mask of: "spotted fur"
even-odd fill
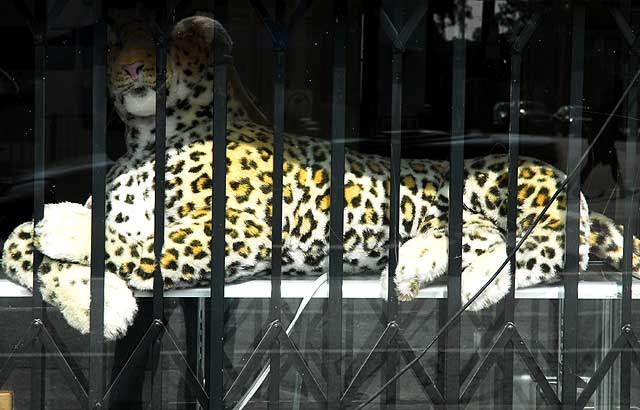
[[[227,35],[212,19],[194,16],[176,24],[168,57],[166,135],[165,232],[162,256],[156,262],[153,249],[155,117],[155,59],[152,36],[142,21],[133,19],[118,25],[109,55],[110,96],[126,127],[127,153],[117,161],[107,175],[106,236],[107,306],[106,337],[122,336],[135,314],[135,302],[128,288],[152,289],[155,266],[160,266],[165,289],[196,286],[210,281],[211,208],[218,203],[212,196],[212,128],[213,74],[211,45],[214,35]],[[228,84],[226,184],[225,263],[227,282],[269,272],[271,265],[273,170],[273,131],[240,97],[240,85]],[[59,307],[71,325],[84,332],[88,331],[88,288],[90,249],[87,239],[90,226],[88,206],[59,204],[48,206],[34,238],[32,224],[21,224],[6,242],[2,259],[8,277],[31,288],[30,271],[34,243],[46,257],[39,270],[43,296],[48,302]],[[330,147],[327,141],[308,137],[285,135],[284,161],[282,266],[284,274],[319,274],[327,271],[330,229]],[[411,301],[419,289],[447,272],[449,187],[449,163],[417,158],[401,161],[399,262],[395,278],[399,299]],[[467,301],[506,257],[507,157],[496,155],[464,161],[462,296]],[[381,272],[386,276],[389,236],[390,163],[387,158],[347,150],[345,163],[344,266],[346,273]],[[516,286],[522,287],[556,279],[564,267],[566,195],[559,196],[517,254]],[[521,237],[565,177],[564,173],[541,161],[524,157],[519,163],[517,236]],[[580,270],[586,269],[590,252],[619,268],[621,259],[622,229],[603,215],[590,214],[584,196],[580,196]],[[476,310],[497,302],[509,291],[508,268],[472,307]],[[638,271],[640,245],[634,241],[634,271]]]

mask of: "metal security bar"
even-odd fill
[[[343,317],[342,297],[343,277],[343,260],[344,200],[345,151],[346,129],[346,64],[347,8],[345,3],[339,0],[334,0],[335,21],[334,32],[334,47],[332,107],[331,155],[330,216],[330,230],[331,234],[329,238],[329,294],[328,315],[332,318],[328,326],[328,350],[335,353],[328,356],[329,362],[327,374],[327,408],[340,408],[340,402],[342,390],[342,339]]]
[[[421,1],[414,10],[405,10],[402,2],[394,2],[391,17],[382,6],[374,11],[391,46],[391,121],[390,146],[391,158],[388,295],[380,322],[385,330],[371,339],[375,341],[354,375],[344,371],[351,356],[343,353],[344,280],[343,263],[345,144],[347,135],[346,98],[348,82],[347,41],[349,26],[349,1],[334,0],[333,49],[331,107],[331,180],[329,285],[323,377],[317,376],[295,342],[283,329],[282,233],[286,58],[294,26],[312,6],[312,1],[299,0],[287,19],[285,0],[276,0],[274,16],[261,0],[249,0],[271,38],[274,57],[273,102],[274,143],[273,160],[272,269],[268,324],[238,375],[229,369],[231,360],[225,356],[225,173],[227,126],[227,72],[225,44],[214,41],[213,163],[219,165],[213,175],[213,192],[210,301],[208,367],[204,383],[198,378],[181,353],[174,332],[163,323],[165,298],[160,267],[154,272],[153,317],[150,325],[111,386],[104,381],[104,255],[106,115],[106,40],[105,3],[94,1],[92,52],[92,206],[90,378],[75,372],[47,329],[47,319],[36,276],[42,255],[34,251],[32,306],[33,319],[24,336],[17,343],[0,370],[0,388],[14,369],[17,354],[31,348],[35,353],[31,360],[31,409],[45,409],[44,377],[50,357],[61,371],[83,409],[99,409],[107,404],[116,385],[127,382],[127,371],[150,353],[152,360],[152,409],[162,409],[161,342],[166,341],[177,354],[171,355],[202,408],[215,410],[234,407],[267,359],[270,366],[267,394],[269,408],[281,408],[281,381],[289,366],[295,369],[319,408],[336,409],[366,408],[379,396],[381,409],[394,409],[402,397],[398,377],[411,370],[429,404],[437,408],[462,409],[468,406],[491,370],[499,365],[501,372],[499,399],[503,408],[518,408],[514,393],[514,358],[519,357],[545,403],[552,408],[584,409],[616,359],[620,358],[620,407],[630,410],[632,364],[640,371],[640,343],[632,325],[633,232],[638,223],[636,196],[625,196],[622,206],[625,223],[621,306],[622,330],[588,382],[578,376],[579,257],[581,165],[608,123],[624,103],[627,117],[626,186],[636,184],[637,110],[639,68],[637,30],[632,29],[622,10],[630,10],[630,1],[608,9],[631,53],[625,67],[625,91],[588,147],[582,147],[586,20],[586,5],[578,1],[571,3],[570,130],[566,172],[568,177],[551,199],[567,189],[566,254],[563,301],[561,377],[555,390],[516,324],[516,253],[543,215],[538,215],[529,229],[517,238],[518,168],[521,140],[519,106],[521,99],[524,48],[545,18],[547,10],[536,11],[512,41],[509,92],[510,108],[508,142],[507,260],[496,262],[495,278],[510,263],[511,289],[503,304],[504,312],[492,326],[497,331],[486,354],[473,365],[462,369],[460,316],[474,299],[463,305],[461,296],[465,126],[467,87],[466,1],[459,2],[455,11],[457,25],[452,54],[448,271],[442,326],[424,349],[415,351],[400,325],[394,278],[400,240],[400,173],[402,140],[403,64],[409,39],[433,6],[428,0]],[[156,48],[157,63],[154,252],[157,260],[161,258],[164,234],[167,46],[174,5],[164,1],[157,23]],[[34,175],[44,177],[46,137],[47,19],[54,19],[65,11],[65,1],[56,2],[47,14],[47,1],[36,2],[33,12],[18,0],[13,3],[33,28],[35,50]],[[444,364],[442,380],[435,381],[419,361],[437,341]],[[372,396],[358,397],[365,382],[382,367],[382,385]],[[34,192],[34,222],[44,218],[45,191],[37,183]],[[222,24],[229,4],[220,0],[213,7]]]
[[[93,61],[92,94],[92,180],[91,263],[90,350],[96,354],[92,355],[90,366],[89,406],[94,407],[100,402],[104,394],[104,344],[103,340],[104,328],[104,313],[105,237],[106,192],[106,169],[99,164],[106,164],[106,133],[107,77],[106,72],[107,64],[106,57],[107,35],[107,28],[104,15],[104,6],[102,1],[96,1],[94,5]]]

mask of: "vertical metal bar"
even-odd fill
[[[578,174],[567,184],[567,194],[568,206],[566,220],[566,260],[564,280],[564,316],[563,320],[562,401],[564,409],[574,409],[576,399],[577,343],[578,297],[579,245],[580,225],[580,179]],[[571,83],[570,133],[568,145],[567,171],[574,169],[582,153],[582,111],[584,64],[585,6],[581,3],[576,1],[573,5]]]
[[[436,378],[435,383],[440,392],[445,392],[446,364],[447,340],[446,336],[438,338],[436,346],[437,347],[436,364]],[[437,311],[437,328],[440,329],[445,325],[448,319],[447,310],[447,299],[443,298],[444,299],[437,299],[434,304],[435,304]]]
[[[343,245],[345,149],[346,129],[345,121],[346,81],[346,43],[347,9],[346,3],[340,0],[334,0],[334,47],[332,105],[331,162],[330,208],[329,291],[328,311],[329,315],[329,333],[328,338],[329,360],[327,386],[328,409],[339,410],[342,385],[342,335],[343,313],[342,287],[343,277]]]
[[[166,119],[166,14],[166,10],[161,6],[160,11],[160,28],[156,43],[156,82],[155,145],[155,197],[154,220],[154,251],[156,262],[156,269],[154,273],[154,284],[153,307],[154,319],[163,319],[163,281],[160,263],[164,238],[164,222],[165,200],[164,188],[165,184]]]
[[[282,216],[284,133],[285,109],[285,43],[276,41],[274,45],[274,58],[275,62],[274,77],[274,120],[273,151],[273,184],[272,217],[272,261],[271,284],[270,313],[270,321],[281,320],[281,290],[282,268]],[[278,340],[276,339],[270,349],[269,354],[270,370],[268,392],[268,409],[277,410],[280,405],[280,379],[281,375],[280,354],[280,345]],[[283,27],[285,15],[285,1],[277,0],[275,6],[276,24]]]
[[[91,212],[92,216],[91,229],[91,277],[90,334],[89,405],[93,407],[102,400],[104,389],[104,320],[105,231],[106,146],[106,52],[106,24],[104,18],[103,1],[97,0],[94,4],[94,22],[92,72],[92,203]]]
[[[155,197],[154,220],[154,252],[156,264],[154,275],[153,298],[153,319],[163,321],[164,300],[163,290],[164,284],[161,264],[164,239],[165,209],[165,196],[164,189],[165,185],[166,147],[166,96],[167,12],[167,2],[163,1],[159,7],[159,23],[160,29],[156,41],[156,101],[155,124]],[[162,405],[162,379],[161,336],[153,342],[151,351],[152,363],[152,400],[154,409],[160,409]]]
[[[361,84],[360,117],[360,135],[364,138],[376,135],[378,122],[374,119],[378,118],[378,90],[379,56],[379,35],[381,0],[368,0],[363,3],[363,39],[362,50],[363,54]]]
[[[448,298],[447,304],[449,317],[461,307],[462,230],[463,216],[463,186],[464,182],[463,171],[465,119],[465,91],[466,61],[465,24],[464,10],[466,2],[462,1],[459,7],[463,10],[458,13],[458,33],[453,42],[453,50],[452,119],[450,166],[449,228],[449,247],[447,292]],[[460,322],[458,321],[446,334],[445,379],[445,400],[449,409],[458,409],[460,382]]]
[[[388,322],[395,320],[397,313],[397,300],[395,289],[394,275],[398,262],[398,251],[400,239],[399,228],[400,223],[399,218],[400,184],[401,140],[402,100],[402,51],[394,47],[392,61],[392,80],[391,84],[392,88],[391,117],[391,139],[390,143],[391,153],[390,217],[389,236],[389,264],[387,309],[386,313]],[[401,16],[401,13],[396,11],[393,16]],[[401,4],[398,1],[396,5]],[[397,18],[395,23],[398,23]]]
[[[521,66],[521,52],[517,51],[511,55],[511,93],[510,104],[508,157],[509,161],[508,175],[507,230],[507,254],[511,254],[516,245],[517,217],[517,197],[519,146],[519,113]],[[512,344],[508,343],[505,347],[505,352],[502,362],[502,406],[506,409],[513,407],[513,363],[514,357]],[[505,299],[505,322],[515,322],[515,293],[516,255],[510,259],[510,278],[511,288]]]
[[[395,271],[398,263],[400,240],[400,216],[399,212],[400,202],[400,177],[402,114],[403,60],[403,49],[396,48],[394,43],[392,56],[391,87],[391,137],[390,146],[391,160],[389,244],[389,252],[386,315],[387,324],[395,321],[397,317],[398,303],[395,287]],[[398,357],[397,353],[392,351],[396,343],[392,339],[389,344],[385,362],[384,381],[388,380],[396,372]],[[385,399],[382,405],[384,409],[393,410],[396,404],[397,396],[397,383],[393,383],[385,390]],[[403,18],[403,4],[400,0],[394,3],[393,22],[396,27],[401,27]]]
[[[45,177],[46,133],[46,67],[47,45],[46,39],[47,31],[47,2],[43,0],[34,3],[34,43],[35,47],[34,80],[34,204],[34,235],[35,233],[35,225],[44,217],[45,187],[46,181]],[[44,408],[45,371],[46,367],[44,348],[34,340],[34,347],[39,347],[40,355],[34,354],[31,361],[31,406],[32,410]],[[34,320],[39,319],[44,320],[46,315],[37,277],[38,269],[42,259],[42,254],[34,249],[33,263],[32,314]]]
[[[622,298],[621,319],[622,327],[630,325],[632,321],[632,282],[633,262],[633,234],[637,226],[638,220],[634,207],[636,202],[633,194],[636,182],[633,178],[636,174],[637,148],[637,118],[638,108],[637,104],[639,95],[637,84],[634,84],[627,98],[627,137],[625,167],[622,181],[618,181],[626,190],[624,202],[624,217],[625,223],[623,249],[622,278]],[[629,350],[629,346],[625,345],[621,353],[620,364],[620,410],[629,410],[631,403],[631,368],[632,354]],[[637,70],[639,59],[635,53],[628,57],[627,66],[627,79],[631,79],[636,68]],[[631,11],[630,0],[625,0],[623,4],[624,10]],[[629,19],[633,16],[629,11]]]
[[[221,42],[214,41],[214,88],[213,117],[214,140],[213,157],[213,198],[212,217],[211,266],[212,278],[211,282],[210,319],[209,327],[210,337],[209,372],[207,379],[209,398],[209,410],[224,410],[224,383],[224,287],[225,265],[225,231],[226,209],[226,164],[227,102],[227,68],[225,62],[225,49]],[[216,15],[219,19],[224,12],[226,1],[216,1]]]

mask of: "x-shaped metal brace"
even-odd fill
[[[346,404],[359,388],[375,371],[385,360],[388,349],[392,347],[399,349],[401,354],[406,362],[410,362],[415,359],[416,355],[413,349],[403,335],[397,322],[390,322],[356,373],[349,385],[346,389],[341,398],[341,403]],[[444,398],[425,369],[420,363],[416,362],[411,369],[418,380],[424,392],[434,405],[444,404]]]
[[[551,405],[561,405],[560,401],[554,390],[551,387],[542,370],[537,363],[533,355],[521,336],[516,327],[512,322],[508,322],[496,338],[482,361],[477,364],[471,376],[462,389],[462,393],[460,397],[460,403],[464,406],[468,404],[476,391],[485,378],[491,368],[498,362],[504,349],[511,345],[516,354],[520,357],[535,382],[545,402]]]
[[[624,349],[629,349],[632,353],[632,360],[640,374],[640,343],[633,331],[631,325],[628,324],[622,327],[621,332],[611,348],[607,353],[594,374],[589,381],[577,400],[576,407],[578,409],[584,408],[595,391],[599,386],[605,376],[611,368],[614,362]]]
[[[276,342],[279,342],[282,353],[290,359],[307,387],[316,400],[321,403],[326,403],[326,396],[321,387],[317,379],[308,365],[295,343],[284,330],[280,320],[275,320],[270,325],[267,330],[241,370],[238,376],[224,396],[225,401],[237,399],[245,387],[250,384],[249,379],[260,367],[263,363],[263,359]]]
[[[38,340],[46,350],[52,355],[54,360],[62,373],[74,395],[82,405],[83,408],[87,408],[88,402],[88,395],[87,391],[66,359],[41,319],[34,319],[31,323],[22,337],[16,344],[10,353],[8,358],[0,370],[0,387],[4,385],[14,368],[16,359],[18,354],[31,350],[31,343]]]

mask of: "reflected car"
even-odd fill
[[[566,136],[569,134],[570,126],[570,112],[573,105],[564,105],[559,107],[557,111],[553,114],[554,134]],[[576,118],[582,121],[583,132],[591,130],[591,127],[593,119],[593,113],[591,107],[587,106],[575,106],[581,114]]]
[[[542,103],[534,101],[520,101],[519,106],[520,130],[524,132],[538,134],[545,134],[553,131],[553,124],[552,115],[546,106]],[[500,102],[494,105],[493,112],[493,126],[495,131],[509,132],[510,102]]]

